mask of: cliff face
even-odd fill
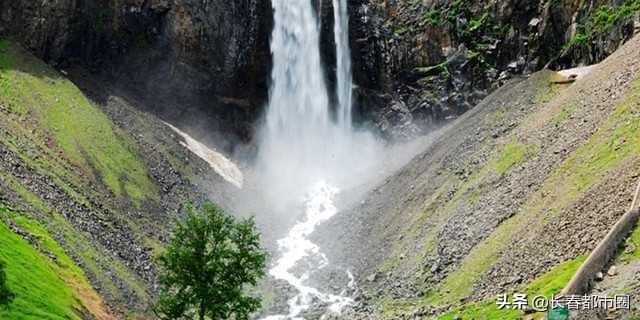
[[[250,135],[249,128],[266,96],[270,61],[268,40],[271,29],[271,13],[269,0],[216,1],[185,0],[175,1],[160,0],[92,1],[62,0],[42,3],[19,1],[3,2],[0,6],[0,34],[12,36],[45,61],[63,68],[79,65],[90,68],[144,98],[161,114],[174,118],[193,111],[200,111],[224,131],[245,139]]]
[[[599,62],[613,52],[634,34],[636,13],[640,6],[637,1],[463,1],[434,1],[356,0],[351,2],[352,43],[357,83],[364,88],[387,94],[383,99],[378,99],[382,106],[376,106],[365,89],[368,113],[385,133],[401,137],[424,130],[431,123],[458,116],[473,106],[513,75],[530,73],[546,67],[559,68]]]
[[[469,109],[513,75],[534,72],[546,66],[563,67],[599,62],[613,52],[634,33],[635,13],[640,6],[635,0],[615,1],[592,0],[588,1],[441,1],[350,0],[352,54],[354,66],[354,80],[358,86],[357,119],[368,121],[389,137],[406,138],[425,132],[432,124],[456,117]],[[203,112],[207,119],[202,126],[215,127],[246,142],[251,140],[253,124],[259,115],[267,97],[270,63],[269,37],[271,32],[272,16],[269,0],[220,1],[182,0],[132,0],[107,2],[64,0],[42,4],[11,2],[0,3],[0,33],[12,34],[44,60],[64,66],[78,62],[92,67],[150,100],[154,110],[168,117],[197,122]],[[322,20],[322,48],[329,84],[333,82],[334,56],[332,1],[317,1]]]
[[[18,38],[28,48],[44,60],[54,63],[78,59],[90,65],[99,65],[103,60],[116,57],[133,46],[134,42],[158,33],[162,23],[163,14],[169,9],[167,2],[156,1],[143,5],[141,1],[126,1],[122,3],[116,2],[62,0],[40,3],[20,1],[4,2],[0,5],[1,18],[0,31]]]

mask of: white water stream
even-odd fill
[[[303,312],[319,302],[328,306],[328,312],[338,313],[353,301],[346,293],[355,286],[352,275],[345,270],[350,280],[341,287],[345,288],[340,294],[323,292],[308,282],[312,273],[327,266],[330,262],[317,245],[307,238],[321,224],[340,212],[333,202],[340,190],[354,186],[370,173],[378,157],[380,149],[378,142],[369,132],[356,130],[352,124],[352,79],[348,33],[347,0],[333,0],[335,24],[334,28],[337,60],[336,73],[336,93],[338,105],[331,109],[330,101],[320,54],[320,27],[318,15],[311,0],[272,0],[274,15],[274,27],[271,40],[271,49],[273,57],[272,81],[269,98],[269,103],[260,136],[257,167],[265,184],[263,188],[265,199],[276,211],[288,207],[284,204],[303,203],[306,211],[284,238],[278,241],[279,255],[269,272],[273,278],[285,281],[296,290],[297,294],[288,300],[288,314],[268,316],[265,320],[286,319],[302,319]]]
[[[305,310],[309,308],[316,299],[328,305],[329,312],[338,313],[346,306],[354,301],[345,295],[347,289],[354,289],[355,284],[353,276],[347,271],[350,281],[347,285],[345,290],[338,295],[321,292],[317,289],[304,283],[314,270],[306,270],[300,277],[291,272],[298,262],[311,257],[317,258],[319,262],[316,267],[320,269],[328,265],[329,261],[320,251],[319,247],[307,239],[317,226],[333,217],[338,211],[333,202],[335,195],[340,191],[323,182],[319,182],[312,189],[306,201],[306,215],[303,221],[294,226],[286,237],[278,241],[279,248],[282,254],[275,265],[269,272],[272,277],[286,281],[298,290],[298,294],[288,301],[289,315],[281,315],[269,316],[264,320],[296,319],[303,319],[300,315]]]

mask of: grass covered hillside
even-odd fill
[[[156,189],[149,177],[149,173],[131,143],[114,127],[109,118],[88,100],[76,86],[56,72],[4,39],[0,44],[0,68],[2,72],[2,81],[0,86],[3,111],[8,113],[7,129],[20,127],[24,130],[33,129],[24,136],[42,144],[47,150],[58,154],[56,158],[61,158],[80,171],[82,178],[92,180],[106,187],[103,191],[138,202],[151,199],[156,196]]]
[[[81,319],[91,317],[98,319],[114,319],[102,300],[89,283],[84,273],[73,261],[43,227],[36,222],[15,213],[6,208],[0,208],[0,243],[0,260],[7,262],[7,286],[15,298],[8,306],[0,306],[0,319]]]
[[[83,266],[95,283],[113,299],[126,304],[128,299],[122,295],[123,289],[136,293],[141,301],[148,297],[142,279],[124,259],[106,252],[115,248],[110,241],[122,241],[125,236],[131,246],[143,254],[142,239],[135,239],[135,233],[126,218],[106,208],[106,203],[114,208],[130,203],[139,206],[157,196],[157,189],[135,148],[97,106],[93,105],[76,86],[59,73],[7,40],[1,40],[0,46],[0,150],[3,160],[0,166],[0,177],[3,203],[17,209],[13,211],[3,211],[4,233],[10,233],[9,227],[18,217],[24,222],[37,221],[39,232],[55,235],[55,240],[49,237],[49,243],[64,255],[63,246],[74,259],[66,258],[69,267],[77,270],[79,265]],[[28,251],[26,255],[3,251],[10,288],[16,292],[16,300],[8,308],[9,312],[22,306],[27,310],[39,311],[52,319],[65,318],[77,313],[78,298],[71,285],[75,277],[59,274],[64,269],[36,250],[16,234],[6,239],[15,242],[15,250]],[[17,277],[25,272],[18,265],[31,263],[17,259],[34,258],[34,267],[46,278],[54,278],[50,290],[61,289],[61,294],[46,294],[34,290],[22,291],[16,285],[28,283]],[[26,292],[43,295],[38,299],[21,296]],[[28,303],[41,303],[39,307]]]
[[[450,319],[516,319],[525,315],[520,311],[498,311],[494,301],[497,294],[517,292],[548,296],[561,290],[590,252],[631,204],[640,175],[640,60],[637,53],[640,48],[640,37],[635,37],[630,42],[573,84],[553,84],[556,74],[551,71],[543,71],[504,86],[448,127],[440,131],[431,146],[408,165],[375,189],[366,200],[343,220],[331,222],[330,229],[344,230],[339,245],[334,244],[335,259],[347,259],[360,267],[366,285],[370,303],[383,319],[394,319],[404,316]],[[636,259],[637,231],[628,242],[626,252],[621,261]],[[629,282],[619,293],[633,293],[640,289],[638,283]],[[354,257],[342,257],[342,252],[364,252]]]
[[[154,260],[168,234],[174,215],[183,203],[197,195],[189,181],[198,166],[192,155],[186,154],[178,139],[159,121],[137,111],[124,98],[110,96],[107,87],[101,88],[104,99],[90,98],[66,77],[66,72],[53,69],[8,39],[1,39],[0,45],[0,177],[0,259],[5,262],[9,289],[16,295],[14,301],[6,307],[0,307],[0,319],[109,319],[112,315],[129,317],[148,314],[154,291],[156,272]]]

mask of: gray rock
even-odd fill
[[[632,243],[629,243],[625,249],[625,253],[628,254],[630,254],[636,251],[637,247]]]
[[[531,19],[528,25],[531,27],[537,27],[541,21],[540,19],[536,17],[536,18]]]
[[[604,276],[602,272],[597,272],[594,279],[597,281],[602,281],[604,278]]]

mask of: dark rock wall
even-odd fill
[[[0,33],[5,34],[13,34],[22,39],[24,44],[30,49],[43,58],[52,59],[57,59],[63,55],[65,46],[68,40],[70,32],[69,28],[73,7],[72,1],[58,1],[44,6],[39,3],[23,1],[4,1],[0,3]]]
[[[177,60],[203,72],[211,78],[213,91],[222,95],[233,97],[244,97],[248,94],[255,94],[258,89],[264,90],[270,64],[269,36],[271,32],[271,12],[269,0],[214,1],[192,0],[175,1],[167,17],[167,33],[169,44],[176,55]]]
[[[456,117],[470,108],[510,77],[535,71],[549,65],[558,68],[598,62],[613,52],[635,32],[634,18],[632,14],[617,15],[610,25],[593,28],[589,24],[595,13],[605,5],[613,9],[607,14],[637,10],[637,0],[557,0],[451,1],[349,0],[351,41],[356,95],[356,119],[371,124],[389,137],[406,138],[422,133],[435,124]],[[239,139],[247,143],[253,137],[253,129],[267,98],[271,64],[269,40],[273,23],[270,0],[109,0],[60,0],[43,3],[24,1],[3,1],[0,5],[0,33],[17,36],[29,48],[48,61],[62,65],[80,63],[110,76],[113,80],[151,100],[152,109],[169,118],[192,122],[201,127],[214,127],[232,138],[231,146]],[[329,88],[334,87],[335,71],[332,0],[315,0],[321,19],[321,46]],[[599,30],[585,38],[576,37],[590,28]]]
[[[54,64],[81,60],[85,65],[98,66],[107,59],[113,60],[125,54],[130,49],[152,39],[159,32],[168,4],[158,5],[159,1],[138,1],[134,0],[122,1],[62,0],[45,2],[23,1],[3,1],[0,5],[0,32],[17,38],[29,49],[45,60]]]
[[[634,24],[640,4],[633,0],[591,1],[562,0],[554,1],[541,0],[537,1],[509,0],[501,1],[435,0],[413,1],[387,0],[351,0],[351,33],[355,78],[360,87],[361,105],[371,102],[372,91],[385,94],[382,99],[374,99],[382,105],[366,105],[367,114],[385,134],[395,137],[404,138],[429,129],[431,124],[455,117],[466,111],[509,78],[515,75],[527,74],[545,67],[562,68],[599,62],[612,53],[634,34]],[[606,12],[604,21],[596,22],[596,12]]]
[[[251,124],[257,117],[267,95],[270,64],[269,36],[271,32],[272,14],[269,0],[113,0],[107,1],[85,0],[60,0],[44,2],[22,1],[0,1],[0,35],[12,36],[37,55],[52,64],[65,68],[80,64],[138,94],[162,116],[178,121],[191,122],[201,118],[207,120],[198,125],[205,126],[205,122],[234,138],[249,139]]]

